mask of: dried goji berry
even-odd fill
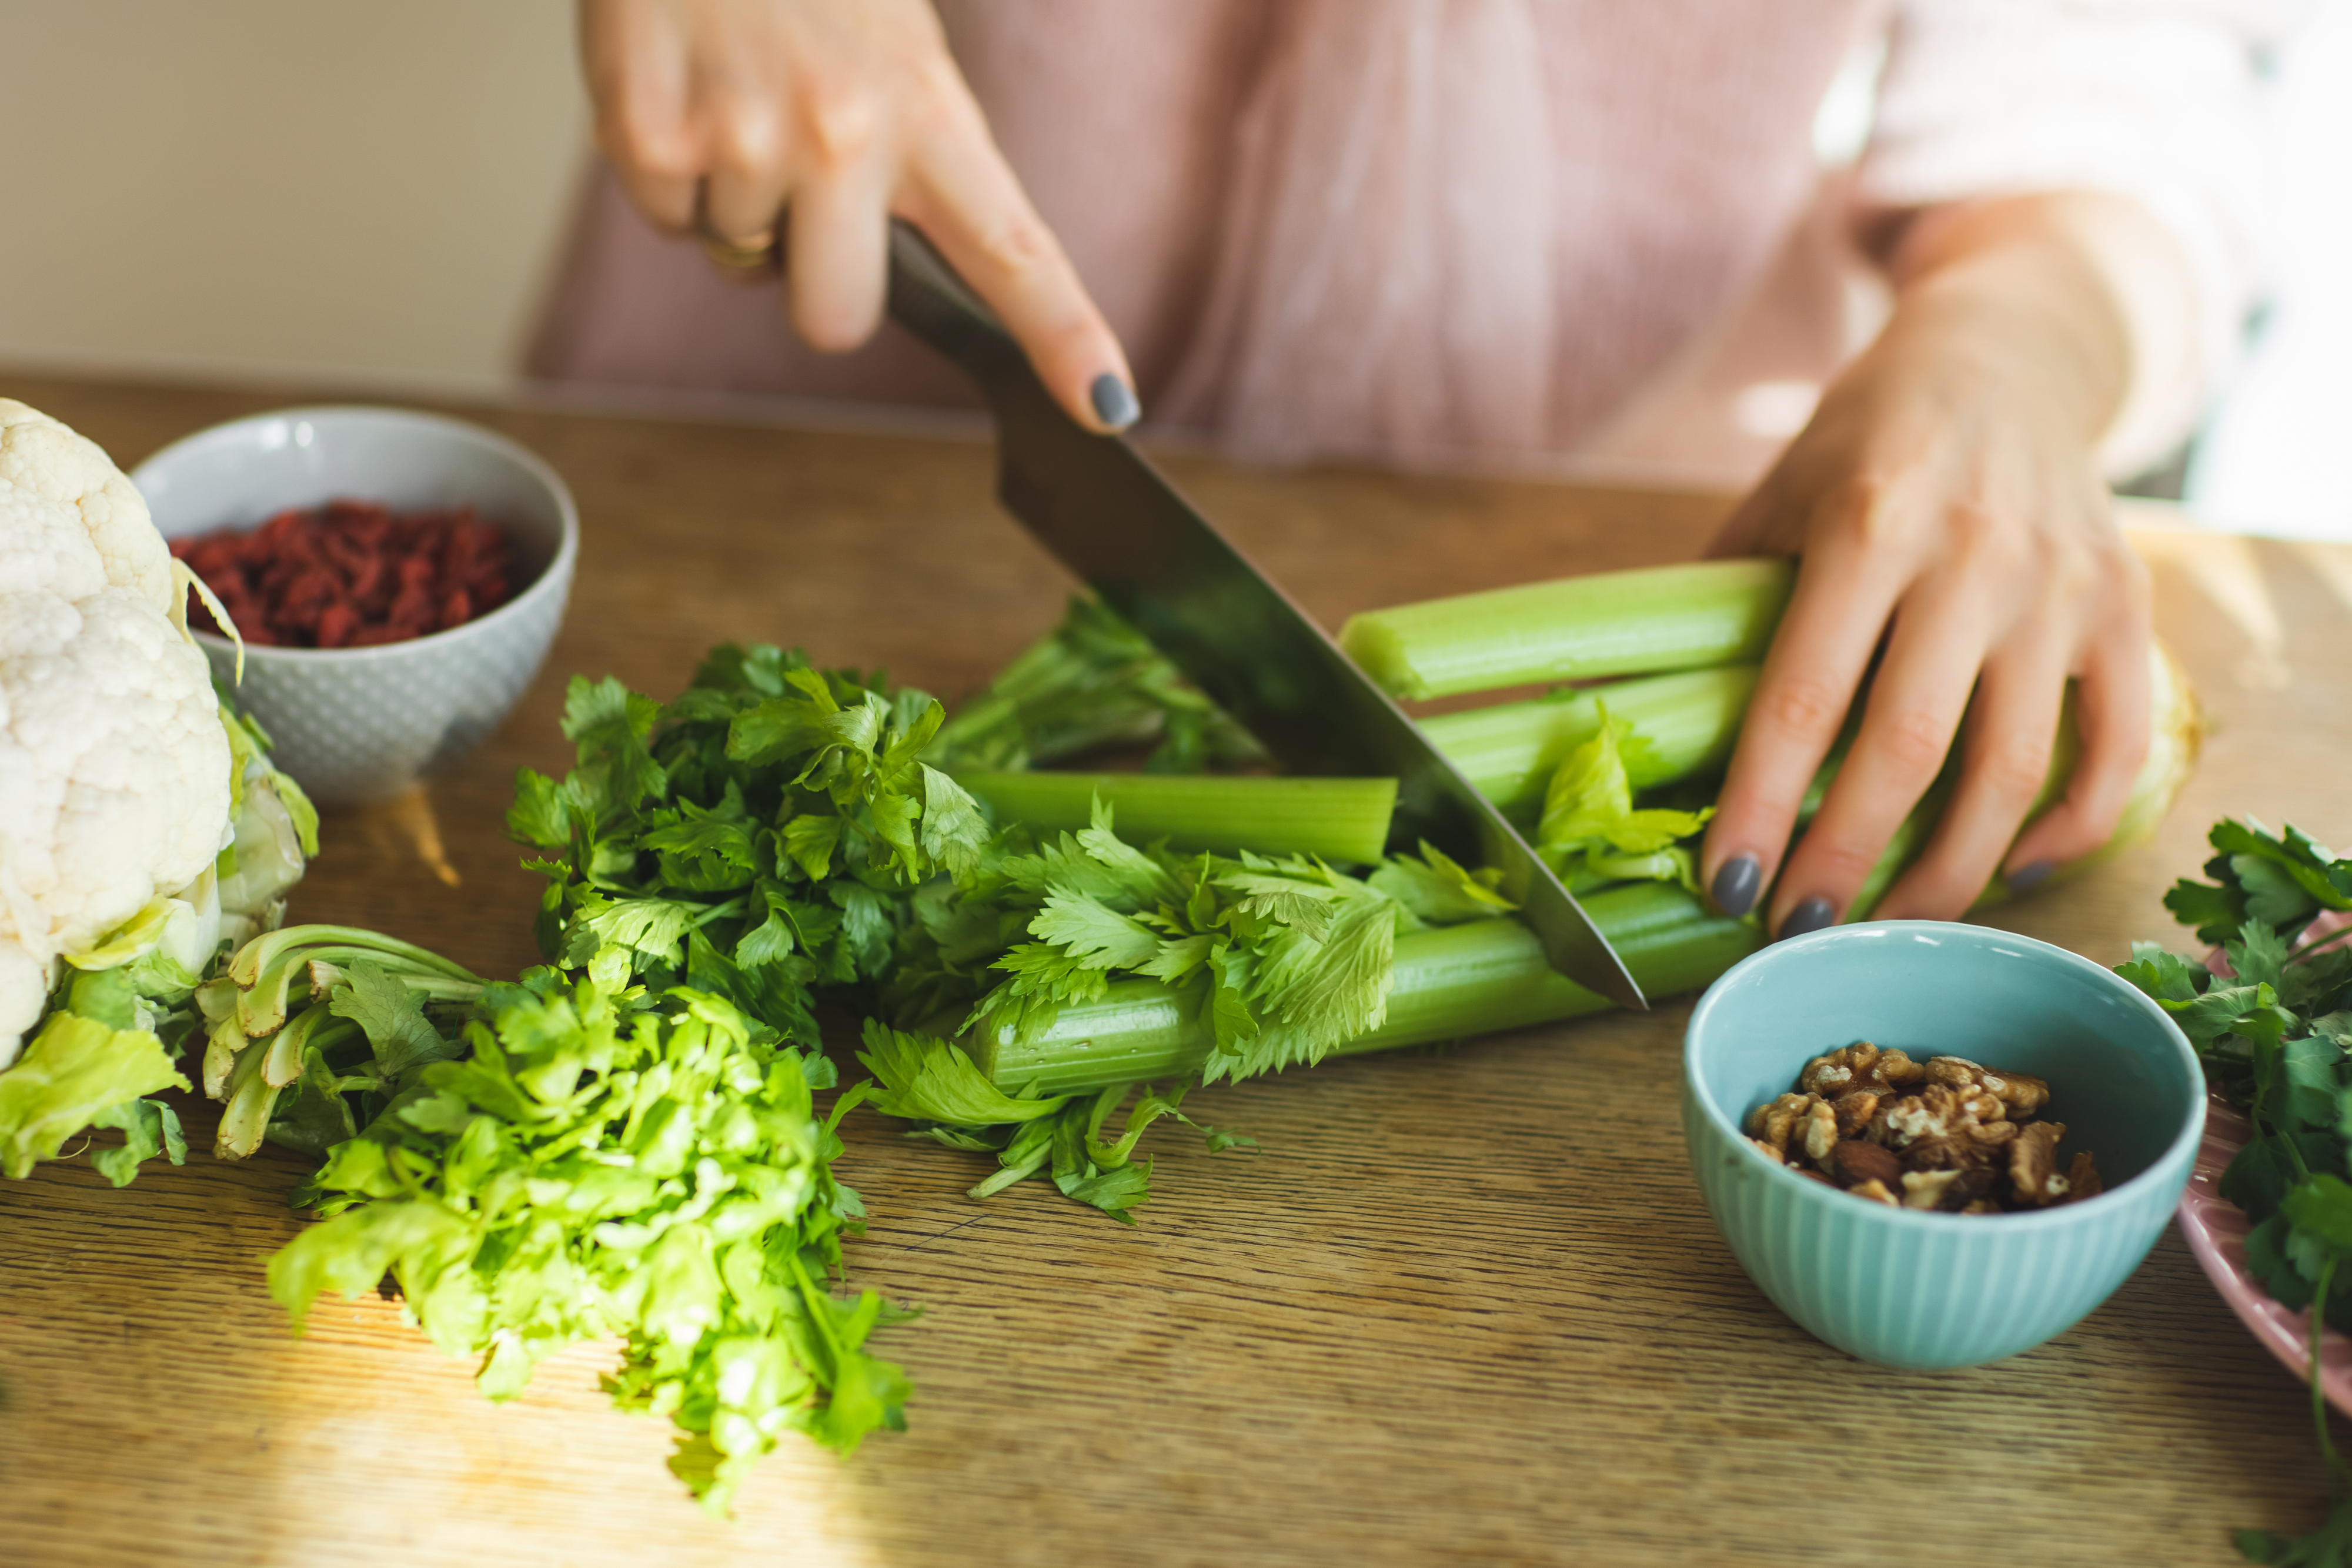
[[[257,644],[331,647],[375,645],[448,629],[498,607],[512,595],[511,547],[503,531],[482,521],[469,507],[395,515],[379,504],[340,498],[315,508],[281,510],[247,533],[230,530],[171,541],[172,549],[211,586],[245,639]],[[217,631],[200,601],[190,606],[193,623]]]
[[[320,616],[315,633],[317,646],[329,648],[345,645],[359,627],[358,611],[347,601],[340,601],[328,606]]]

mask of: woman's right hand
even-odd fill
[[[797,334],[820,351],[849,351],[872,336],[885,309],[888,218],[904,216],[924,233],[1020,340],[1045,386],[1079,423],[1104,431],[1130,424],[1139,412],[1122,349],[994,143],[928,0],[581,0],[582,41],[600,147],[635,203],[658,227],[757,249],[771,245],[783,214],[787,314]]]

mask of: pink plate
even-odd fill
[[[2244,1212],[2218,1195],[2220,1176],[2251,1134],[2251,1124],[2218,1095],[2210,1097],[2200,1154],[2176,1214],[2180,1228],[2194,1255],[2227,1303],[2265,1347],[2300,1378],[2307,1371],[2308,1314],[2285,1310],[2246,1269],[2244,1238],[2250,1227]],[[2352,1416],[2352,1340],[2331,1329],[2322,1333],[2321,1384],[2326,1398],[2340,1411]]]

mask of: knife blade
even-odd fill
[[[1591,917],[1496,810],[1291,599],[1260,572],[1124,438],[1094,434],[1071,420],[1041,385],[1018,343],[922,236],[904,222],[892,223],[887,308],[893,319],[967,371],[987,401],[997,424],[1001,500],[1033,535],[1295,773],[1396,777],[1400,787],[1391,840],[1405,849],[1424,839],[1465,864],[1496,866],[1555,969],[1627,1008],[1647,1008],[1640,988]]]

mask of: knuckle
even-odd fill
[[[774,118],[746,99],[731,99],[716,105],[705,120],[704,135],[711,161],[719,167],[738,171],[761,171],[776,162],[780,152],[780,141]]]
[[[1007,214],[980,226],[972,238],[989,267],[1013,283],[1035,278],[1051,267],[1055,253],[1055,242],[1040,219],[1028,213]]]
[[[2063,541],[2054,548],[2044,549],[2034,565],[2043,584],[2044,598],[2058,599],[2102,595],[2124,576],[2129,550],[2103,539]]]
[[[1893,478],[1870,469],[1863,469],[1843,477],[1832,486],[1819,528],[1832,541],[1849,548],[1866,548],[1885,544],[1892,537],[1899,509],[1889,504],[1895,488]]]
[[[1807,836],[1803,848],[1808,886],[1850,889],[1859,887],[1875,865],[1882,849],[1842,834],[1826,834],[1817,831]],[[1783,874],[1784,884],[1791,880]]]
[[[831,170],[848,168],[868,160],[881,142],[886,117],[882,104],[869,92],[855,88],[818,87],[803,101],[799,130],[803,153],[817,167]]]
[[[1965,498],[1952,502],[1946,509],[1942,526],[1953,551],[1973,560],[1998,557],[2011,541],[2014,534],[2002,514],[1977,500]]]
[[[1799,775],[1783,785],[1765,785],[1755,788],[1747,799],[1748,812],[1738,820],[1746,822],[1777,823],[1783,837],[1802,813],[1811,781],[1808,776]],[[1727,800],[1718,816],[1732,814],[1733,803]]]
[[[1790,736],[1807,741],[1827,741],[1843,719],[1847,695],[1818,677],[1800,675],[1781,679],[1758,699],[1766,724]]]
[[[1941,765],[1949,745],[1950,730],[1937,713],[1922,708],[1906,708],[1889,715],[1870,737],[1874,747],[1885,760],[1907,776],[1930,775]]]
[[[2045,566],[2042,578],[2044,598],[2056,602],[2073,604],[2087,601],[2101,592],[2108,574],[2107,564],[2090,555],[2070,552]]]
[[[2047,777],[2053,748],[2053,738],[2021,733],[1990,743],[1978,760],[1976,772],[1982,784],[2004,800],[2030,799],[2038,793]]]
[[[2143,626],[2152,615],[2153,580],[2145,562],[2117,530],[2106,529],[2061,552],[2042,565],[2042,598],[2049,603],[2084,606],[2088,620]]]
[[[1988,589],[2005,594],[2015,594],[2021,584],[2037,581],[2046,595],[2069,569],[2074,551],[2053,552],[2041,546],[2030,527],[2015,513],[1966,497],[1946,507],[1942,523],[1945,552],[1953,565],[1982,591]]]

